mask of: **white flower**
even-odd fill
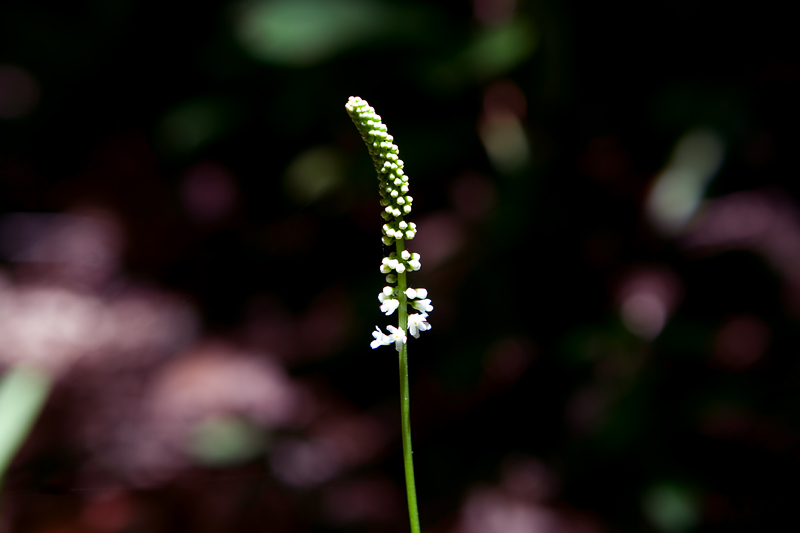
[[[387,344],[393,341],[395,342],[396,351],[400,352],[403,344],[407,343],[407,337],[404,330],[389,325],[387,328],[392,334],[385,336],[385,340],[389,341]]]
[[[407,260],[409,260],[411,257],[411,253],[406,250],[403,250],[403,252],[401,254],[402,259]]]
[[[433,306],[429,304],[431,304],[431,299],[423,299],[413,302],[411,304],[414,309],[427,313],[433,310]]]
[[[404,264],[401,263],[397,265],[396,270],[398,273],[402,273],[404,272],[406,268]]]
[[[399,306],[399,301],[395,299],[385,299],[380,306],[380,310],[387,316],[393,313]]]
[[[415,271],[420,269],[421,265],[420,261],[416,260],[409,260],[411,261],[408,261],[410,268]]]
[[[389,345],[392,341],[389,337],[383,334],[380,329],[376,325],[376,331],[372,332],[372,334],[375,340],[372,341],[370,345],[372,349],[376,348],[383,345]]]
[[[394,312],[399,306],[399,301],[390,297],[393,295],[393,287],[386,286],[380,294],[379,292],[378,298],[381,303],[380,310],[386,314],[387,316]]]
[[[426,322],[427,315],[423,314],[413,314],[408,316],[408,325],[410,333],[416,338],[419,338],[419,332],[424,331],[431,329],[431,325]]]
[[[414,299],[416,298],[423,299],[427,298],[428,293],[426,289],[422,288],[412,289],[414,288],[408,288],[405,293],[409,299]]]

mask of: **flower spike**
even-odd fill
[[[409,194],[409,178],[404,169],[404,162],[399,157],[399,149],[374,109],[364,100],[358,97],[351,97],[346,104],[347,111],[366,144],[375,168],[379,183],[380,204],[382,208],[381,216],[386,221],[382,226],[382,242],[386,245],[395,245],[397,250],[381,260],[380,272],[386,275],[386,282],[392,286],[386,286],[378,296],[381,312],[388,316],[398,310],[398,326],[389,326],[390,335],[386,335],[378,327],[373,334],[374,339],[371,343],[372,349],[394,342],[398,353],[406,342],[406,329],[417,339],[421,331],[427,331],[431,326],[427,322],[427,313],[434,310],[425,288],[408,288],[406,282],[406,273],[421,270],[420,254],[405,250],[404,241],[414,239],[417,229],[416,224],[403,218],[412,212],[413,199]],[[408,314],[408,304],[422,314]]]

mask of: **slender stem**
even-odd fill
[[[420,533],[420,529],[417,505],[417,500],[414,475],[410,420],[410,407],[409,390],[407,344],[403,344],[399,356],[400,389],[401,395],[401,418],[403,453],[411,533]],[[407,297],[404,292],[407,288],[406,272],[398,274],[398,287],[400,304],[398,310],[399,328],[406,331],[407,325]],[[404,242],[401,238],[396,241],[398,257],[404,250]]]

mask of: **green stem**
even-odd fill
[[[408,369],[407,344],[403,344],[399,356],[399,366],[401,401],[401,418],[403,453],[410,524],[412,533],[420,533],[420,529],[417,505],[417,500],[414,475],[410,420],[410,407]],[[405,331],[407,327],[407,297],[404,292],[407,288],[406,272],[398,274],[398,287],[400,304],[398,308],[399,328]],[[400,239],[396,241],[398,257],[401,257],[404,250],[404,241]]]

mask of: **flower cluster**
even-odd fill
[[[345,106],[347,110],[368,148],[378,175],[379,183],[380,202],[383,209],[381,216],[388,222],[383,225],[383,243],[390,246],[395,240],[412,239],[416,232],[416,224],[404,222],[403,217],[411,212],[413,199],[408,193],[408,178],[403,169],[404,163],[399,157],[398,147],[393,143],[394,137],[387,133],[387,127],[381,123],[381,118],[366,101],[358,97],[351,97]]]
[[[406,288],[406,273],[421,269],[420,255],[404,250],[404,241],[413,239],[417,231],[415,223],[404,221],[404,216],[411,212],[413,199],[409,194],[408,178],[403,169],[404,163],[399,157],[399,151],[381,118],[366,101],[358,97],[350,97],[346,105],[348,113],[366,144],[373,161],[379,180],[380,203],[383,208],[381,215],[386,222],[382,227],[383,235],[382,240],[385,245],[396,245],[397,251],[383,258],[380,268],[390,286],[386,286],[378,296],[381,311],[387,316],[398,310],[399,322],[398,327],[388,326],[389,335],[384,334],[378,327],[373,333],[372,349],[394,343],[398,353],[407,340],[405,328],[417,339],[421,331],[432,328],[426,319],[433,307],[425,289]],[[420,312],[408,315],[407,305]]]

